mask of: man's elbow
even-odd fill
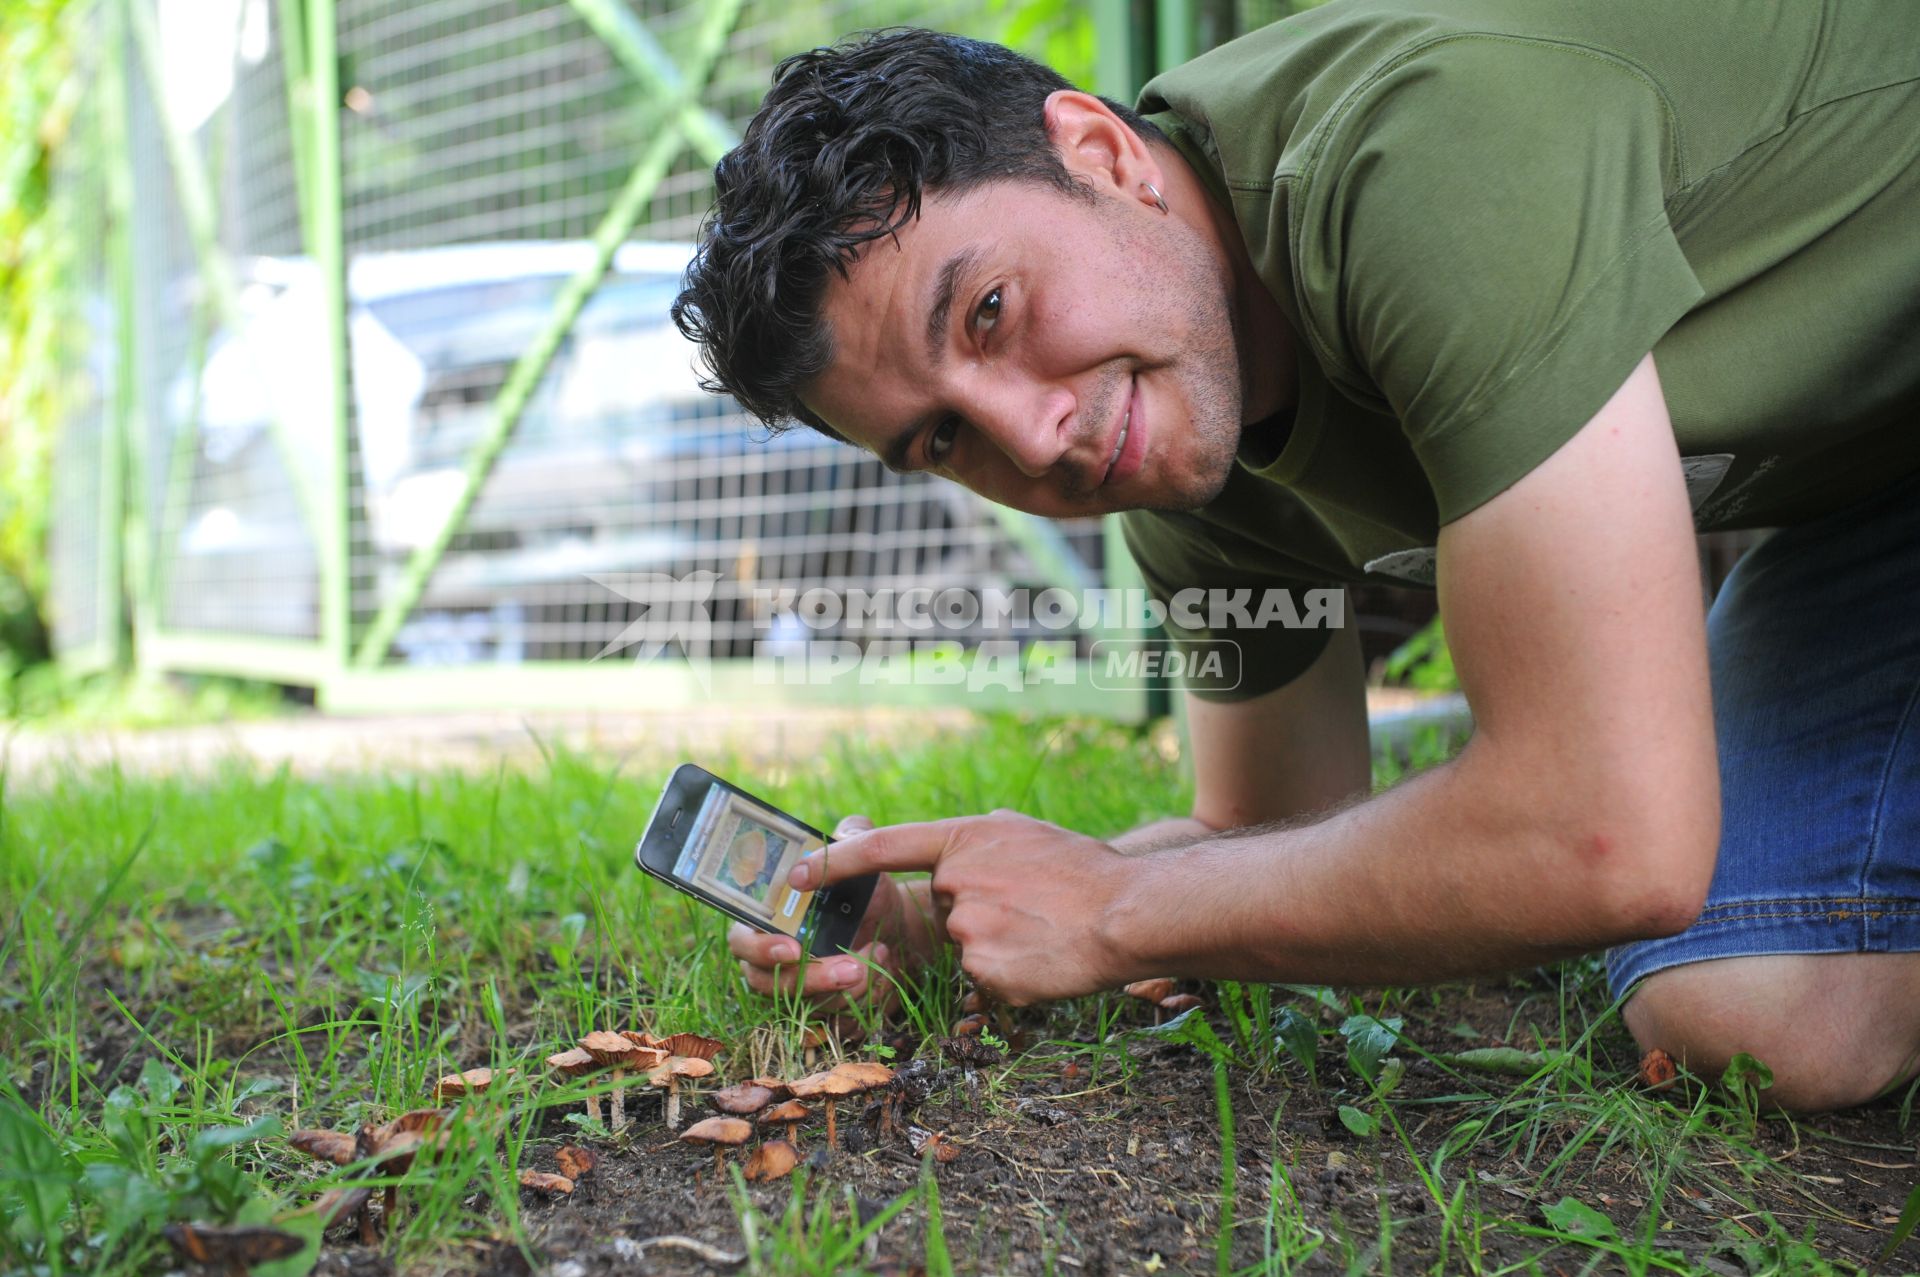
[[[1610,942],[1616,945],[1675,935],[1693,926],[1707,903],[1707,889],[1713,885],[1713,868],[1720,843],[1720,810],[1716,807],[1676,812],[1638,837],[1638,855],[1628,856],[1603,882]]]

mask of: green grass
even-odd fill
[[[262,1222],[354,1174],[321,1176],[280,1137],[299,1125],[346,1129],[421,1105],[436,1076],[480,1064],[521,1069],[514,1083],[470,1103],[465,1137],[435,1165],[405,1176],[408,1209],[385,1244],[401,1271],[438,1271],[472,1241],[524,1242],[515,1167],[544,1105],[573,1103],[584,1091],[536,1085],[542,1057],[592,1028],[641,1026],[712,1033],[733,1044],[728,1073],[787,1068],[798,1058],[805,1008],[746,993],[713,915],[637,874],[630,853],[667,771],[548,750],[538,770],[311,780],[228,771],[196,779],[137,779],[109,770],[48,781],[0,806],[0,1217],[0,1271],[143,1273],[171,1263],[160,1230],[174,1220]],[[1440,1015],[1447,1002],[1432,992],[1223,989],[1193,1067],[1219,1059],[1218,1115],[1235,1113],[1229,1082],[1287,1087],[1283,1107],[1325,1102],[1354,1112],[1355,1149],[1420,1186],[1431,1242],[1409,1251],[1409,1217],[1381,1193],[1380,1217],[1323,1219],[1300,1196],[1319,1168],[1298,1163],[1277,1115],[1242,1112],[1229,1161],[1240,1191],[1206,1226],[1221,1271],[1711,1271],[1662,1241],[1660,1226],[1679,1194],[1740,1222],[1725,1250],[1754,1272],[1817,1271],[1800,1226],[1769,1211],[1795,1177],[1758,1150],[1752,1109],[1709,1086],[1662,1098],[1622,1087],[1621,1030],[1594,962],[1561,967],[1541,992],[1516,998],[1516,1025],[1546,1026],[1536,1052],[1494,1075],[1391,1028]],[[859,811],[884,824],[1009,807],[1102,837],[1187,808],[1178,768],[1146,736],[1101,725],[991,718],[966,737],[889,753],[850,742],[820,757],[754,775],[702,760],[781,806],[823,824]],[[778,1210],[730,1187],[749,1272],[856,1272],[877,1225],[830,1176],[797,1177]],[[1061,1008],[1048,1028],[1057,1039],[988,1076],[977,1103],[1005,1110],[1037,1074],[1075,1059],[1095,1085],[1127,1093],[1135,1068],[1120,999],[1092,998]],[[928,1176],[884,1206],[913,1222],[929,1271],[974,1271],[1001,1261],[999,1225],[966,1218]],[[959,996],[951,962],[908,992],[906,1019],[924,1032],[943,1026]],[[1630,1166],[1638,1204],[1600,1202],[1589,1175]],[[1407,1062],[1424,1059],[1445,1084],[1413,1096],[1402,1084]]]

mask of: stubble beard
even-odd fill
[[[1246,385],[1244,355],[1231,308],[1228,287],[1199,233],[1175,222],[1155,250],[1169,262],[1161,304],[1152,308],[1164,331],[1180,331],[1185,338],[1165,366],[1173,375],[1167,379],[1186,408],[1184,464],[1159,474],[1160,489],[1132,507],[1151,510],[1190,511],[1204,508],[1222,493],[1233,471],[1243,431],[1242,416]],[[1163,443],[1159,465],[1166,466],[1167,423],[1162,417],[1149,426]],[[1164,396],[1159,408],[1170,407]]]

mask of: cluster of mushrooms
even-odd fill
[[[666,1088],[666,1122],[670,1129],[678,1126],[680,1086],[683,1081],[695,1081],[714,1073],[713,1060],[724,1045],[715,1039],[685,1032],[662,1038],[647,1032],[627,1031],[596,1031],[585,1035],[575,1048],[547,1057],[548,1066],[568,1079],[579,1079],[605,1070],[612,1075],[610,1129],[616,1132],[627,1125],[624,1082],[629,1073],[643,1074],[648,1085]],[[597,1092],[586,1096],[587,1114],[598,1124],[602,1120]]]

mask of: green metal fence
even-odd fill
[[[480,705],[652,705],[712,698],[956,701],[1142,716],[1154,703],[1148,683],[1094,686],[1085,665],[1093,640],[1135,634],[1115,617],[1023,637],[1024,661],[1047,649],[1046,677],[937,680],[832,668],[770,683],[761,652],[804,591],[953,590],[1138,587],[1117,535],[1097,521],[1049,523],[1000,508],[942,482],[891,475],[867,455],[804,432],[768,440],[693,387],[686,345],[661,321],[710,193],[710,171],[752,112],[778,58],[857,29],[905,22],[1059,47],[1062,29],[1097,24],[1096,87],[1123,98],[1155,67],[1273,15],[1254,8],[1096,0],[1093,9],[879,0],[802,7],[760,0],[99,0],[86,115],[95,159],[67,187],[99,221],[93,400],[61,440],[55,525],[57,644],[73,665],[132,659],[148,669],[220,672],[310,685],[337,709]],[[710,664],[685,661],[690,588]]]

